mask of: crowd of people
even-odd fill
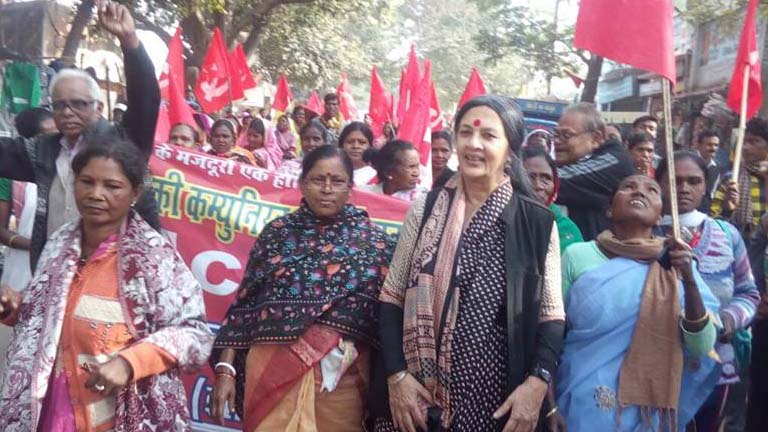
[[[336,94],[325,96],[325,113],[315,115],[302,104],[270,121],[267,115],[223,115],[211,124],[174,124],[167,143],[298,177],[302,199],[295,211],[269,222],[255,240],[237,293],[215,335],[209,328],[201,286],[168,239],[162,237],[147,167],[161,98],[155,73],[125,6],[97,0],[100,25],[120,40],[125,63],[128,96],[116,122],[104,120],[99,87],[89,73],[65,68],[50,82],[51,109],[33,108],[15,117],[18,138],[0,138],[0,242],[8,247],[0,297],[4,359],[0,395],[0,431],[190,430],[190,414],[181,374],[210,367],[215,376],[207,410],[218,422],[239,418],[245,431],[637,431],[641,430],[768,431],[768,298],[765,294],[768,238],[768,121],[755,117],[747,123],[741,171],[735,179],[717,157],[721,137],[715,129],[701,129],[668,160],[659,156],[659,120],[651,115],[638,118],[629,131],[605,123],[595,105],[580,103],[567,107],[554,130],[526,130],[523,115],[511,97],[480,95],[460,106],[450,128],[432,133],[429,173],[415,144],[396,138],[396,126],[388,123],[378,138],[366,121],[344,121]],[[384,195],[410,203],[399,237],[390,236],[349,200],[355,191]],[[682,235],[673,235],[670,186],[674,181]]]

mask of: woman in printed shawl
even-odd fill
[[[48,241],[30,286],[23,296],[4,286],[0,298],[0,316],[5,324],[14,324],[13,339],[7,356],[0,403],[0,431],[87,431],[190,430],[185,391],[180,378],[180,370],[193,371],[205,364],[213,339],[206,321],[201,287],[171,245],[130,208],[141,192],[146,163],[131,143],[110,137],[91,136],[71,164],[75,175],[74,194],[82,220],[61,227]]]
[[[405,221],[389,273],[382,289],[380,329],[383,347],[383,381],[374,406],[382,406],[374,425],[376,431],[416,431],[416,427],[431,431],[484,431],[505,429],[528,432],[535,429],[551,376],[555,373],[564,327],[564,314],[560,291],[560,258],[558,236],[553,214],[536,200],[519,157],[524,130],[521,112],[512,99],[499,96],[481,96],[468,101],[457,113],[455,127],[459,172],[443,186],[432,190],[426,198],[415,201]]]
[[[236,408],[242,419],[245,431],[362,431],[371,350],[377,346],[378,296],[391,259],[394,241],[370,220],[366,212],[348,203],[353,181],[352,163],[348,156],[336,146],[321,146],[304,157],[300,182],[303,199],[299,208],[294,212],[271,222],[263,229],[252,250],[249,262],[235,301],[227,313],[216,340],[211,362],[217,376],[211,403],[213,416],[223,422],[227,402],[231,411]]]
[[[613,227],[601,233],[595,241],[573,244],[563,255],[563,288],[565,292],[568,327],[557,384],[558,408],[566,420],[568,432],[607,431],[635,432],[639,430],[674,431],[683,429],[713,389],[720,374],[715,362],[714,346],[717,332],[715,325],[719,304],[693,265],[693,251],[683,240],[653,236],[653,228],[661,221],[662,209],[661,187],[656,181],[644,175],[634,175],[622,180],[606,213]]]

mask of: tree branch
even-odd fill
[[[168,45],[173,37],[173,36],[158,25],[148,19],[142,14],[134,14],[134,18],[137,24],[137,28],[154,32],[156,34]],[[185,56],[189,59],[193,58],[193,53],[187,47],[183,46]]]
[[[284,5],[297,4],[307,4],[312,3],[316,0],[270,0],[261,2],[257,5],[248,13],[244,14],[231,25],[232,30],[230,38],[233,40],[236,36],[238,34],[246,29],[248,25],[255,21],[259,21],[260,17],[270,14],[274,8]]]

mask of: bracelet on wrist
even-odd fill
[[[558,412],[558,408],[559,407],[555,406],[545,415],[545,418],[549,418],[553,415]]]
[[[214,367],[214,371],[218,370],[221,367],[227,370],[232,373],[230,375],[234,377],[237,375],[237,372],[233,365],[230,364],[226,362],[218,362]]]
[[[11,235],[8,241],[8,246],[13,249],[15,248],[14,244],[13,243],[16,238],[20,237],[20,235],[18,234],[15,234]]]
[[[387,378],[387,381],[389,385],[393,385],[398,383],[405,379],[408,373],[407,371],[401,371]]]
[[[691,324],[701,324],[706,322],[709,320],[709,316],[706,312],[703,316],[697,319],[690,319],[683,315],[683,319],[686,323]]]

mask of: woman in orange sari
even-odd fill
[[[227,313],[218,334],[211,362],[216,374],[211,410],[213,416],[223,423],[226,405],[237,411],[243,421],[243,431],[332,431],[362,431],[368,386],[369,352],[378,345],[378,295],[387,271],[394,247],[394,241],[370,220],[366,212],[347,203],[353,183],[352,162],[337,146],[321,146],[303,158],[300,183],[303,199],[299,208],[294,212],[271,222],[264,228],[254,246],[235,301]]]

